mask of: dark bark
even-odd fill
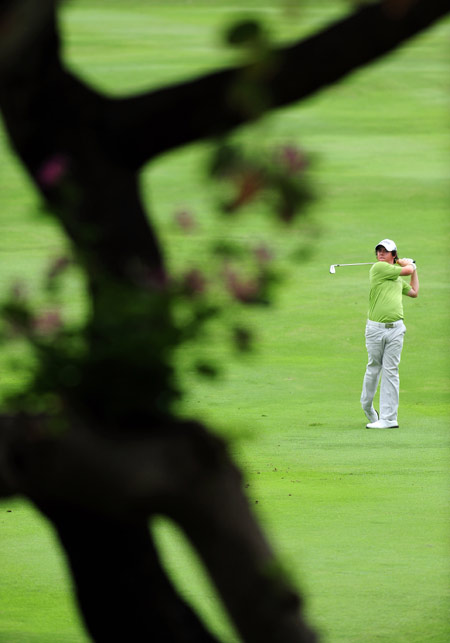
[[[177,595],[162,568],[148,528],[146,520],[127,523],[101,515],[101,511],[91,512],[65,502],[61,504],[44,504],[37,505],[55,526],[67,556],[74,580],[78,600],[86,626],[93,639],[101,643],[110,643],[114,641],[163,641],[169,643],[214,643],[218,640],[208,632],[187,604]]]
[[[106,120],[110,101],[91,90],[62,67],[59,55],[59,40],[54,21],[50,20],[39,35],[24,48],[15,66],[0,78],[0,107],[13,146],[29,172],[38,189],[60,220],[94,282],[103,271],[123,279],[129,279],[133,271],[138,272],[145,267],[154,275],[155,281],[162,278],[162,253],[153,231],[148,223],[140,197],[137,174],[111,158],[103,142],[103,124]],[[44,179],[47,165],[60,162],[63,178],[56,185]]]
[[[145,524],[149,517],[162,513],[174,519],[186,533],[205,565],[243,641],[254,643],[288,643],[313,642],[316,638],[303,622],[300,599],[277,564],[275,556],[255,520],[242,490],[241,476],[230,460],[223,443],[197,424],[175,422],[160,428],[152,427],[149,432],[112,439],[91,427],[73,426],[58,437],[53,436],[45,418],[6,418],[0,416],[0,469],[4,476],[0,492],[25,494],[49,517],[59,534],[70,564],[82,612],[95,641],[106,641],[111,632],[125,630],[131,618],[137,636],[128,640],[143,640],[151,630],[157,641],[156,633],[167,628],[168,641],[189,641],[186,632],[200,632],[200,625],[183,602],[177,600],[160,566]],[[188,631],[178,633],[163,621],[170,613],[179,622],[184,619]],[[202,633],[198,640],[212,640]]]

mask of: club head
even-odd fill
[[[335,274],[336,270],[335,269],[335,265],[331,265],[329,271],[331,274]]]

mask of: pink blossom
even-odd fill
[[[45,160],[38,170],[36,176],[37,179],[40,185],[45,188],[53,188],[60,182],[67,172],[69,163],[67,157],[62,154],[56,154]]]
[[[63,256],[54,260],[51,264],[48,271],[47,276],[48,279],[51,280],[55,278],[65,271],[67,267],[71,264],[71,259],[65,256]]]
[[[243,278],[239,276],[235,270],[227,266],[224,273],[227,288],[234,298],[244,303],[248,303],[256,300],[260,292],[260,285],[257,279],[251,278]]]
[[[254,249],[254,254],[257,260],[262,264],[270,262],[273,258],[273,253],[269,247],[264,244],[260,244],[259,246]]]
[[[55,310],[44,312],[37,316],[33,321],[33,328],[38,334],[45,335],[51,335],[62,327],[62,320],[59,311]]]
[[[184,286],[188,293],[193,294],[201,294],[205,292],[207,280],[203,273],[197,269],[193,269],[185,274],[184,279]]]
[[[175,222],[181,229],[185,231],[189,231],[194,230],[196,226],[195,218],[192,213],[187,210],[181,210],[175,214]]]
[[[298,148],[292,145],[286,145],[281,147],[277,154],[277,160],[289,173],[293,174],[301,172],[305,170],[307,166],[307,159],[303,152]]]
[[[257,169],[249,168],[235,175],[234,180],[237,188],[237,192],[235,198],[228,206],[228,211],[235,211],[240,207],[253,201],[265,186],[265,180],[262,172]]]

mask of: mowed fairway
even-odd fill
[[[305,226],[278,232],[257,216],[258,206],[228,229],[217,225],[204,175],[210,145],[191,146],[158,160],[142,174],[142,188],[173,268],[204,266],[208,240],[225,233],[254,245],[270,237],[285,276],[271,309],[236,311],[237,318],[254,328],[258,339],[252,354],[239,359],[223,340],[224,332],[214,329],[202,352],[221,366],[224,374],[214,383],[199,381],[190,371],[194,348],[186,347],[178,359],[187,393],[181,412],[200,418],[230,440],[230,449],[242,467],[249,500],[286,568],[306,599],[307,616],[326,643],[445,643],[450,640],[449,489],[449,287],[448,170],[449,166],[448,91],[450,21],[446,20],[384,60],[300,105],[275,113],[261,125],[242,131],[242,137],[266,147],[293,142],[315,155],[312,175],[318,197],[311,210],[317,235]],[[280,42],[311,31],[345,10],[345,2],[305,2],[303,11],[287,17],[277,4],[267,0],[166,2],[79,0],[68,4],[63,16],[67,60],[88,82],[116,95],[189,77],[233,60],[218,38],[225,22],[254,13],[262,17]],[[5,643],[81,643],[88,640],[80,625],[64,561],[48,525],[29,504],[17,499],[0,503],[0,642]],[[366,360],[364,329],[367,307],[367,267],[338,268],[335,275],[329,275],[330,263],[372,261],[374,244],[387,236],[397,241],[400,254],[416,258],[421,286],[419,300],[405,300],[406,337],[401,366],[400,429],[389,431],[368,431],[358,403]],[[48,259],[64,252],[64,241],[50,219],[39,214],[39,203],[2,133],[0,141],[0,288],[3,296],[15,278],[24,279],[35,298]],[[175,581],[225,643],[237,642],[196,560],[173,525],[159,522],[156,528],[163,556]],[[0,396],[24,379],[11,360],[21,352],[15,345],[0,347]],[[80,282],[73,276],[65,291],[67,317],[82,316],[85,304]],[[173,226],[173,213],[180,208],[191,209],[200,225],[187,236]],[[306,262],[288,259],[305,238],[314,251]]]

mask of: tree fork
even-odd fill
[[[153,595],[161,582],[161,591],[167,598],[169,607],[189,620],[185,607],[178,603],[159,564],[145,526],[149,516],[162,513],[176,521],[188,537],[202,559],[243,641],[250,643],[310,643],[316,639],[302,620],[300,599],[277,564],[275,556],[255,520],[243,491],[240,474],[231,461],[223,443],[197,423],[179,422],[148,432],[115,440],[77,424],[57,437],[49,431],[45,419],[23,416],[19,418],[0,417],[0,460],[4,483],[0,487],[4,494],[19,493],[30,498],[55,525],[70,562],[83,614],[96,641],[104,641],[111,624],[100,625],[116,593],[120,597],[131,581],[121,577],[131,573],[130,566],[140,569],[135,556],[139,555],[145,573],[137,574],[136,582],[144,596]],[[124,606],[122,618],[140,619],[128,605],[129,595],[123,597]],[[112,554],[117,570],[117,578],[113,577]],[[88,583],[92,573],[94,591]],[[153,608],[160,614],[162,608],[159,604]],[[115,619],[120,619],[114,608]]]
[[[113,641],[163,641],[169,643],[218,643],[217,639],[209,633],[189,606],[177,595],[161,565],[146,520],[125,521],[63,502],[44,501],[35,503],[55,527],[65,551],[72,573],[78,600],[86,626],[93,639],[99,643],[109,643]]]

